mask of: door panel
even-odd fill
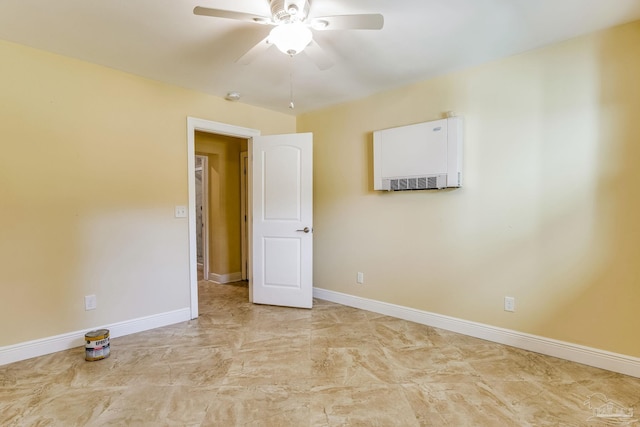
[[[300,221],[301,199],[301,186],[300,177],[302,173],[301,151],[298,147],[288,146],[275,146],[263,152],[263,185],[264,191],[263,204],[265,220]]]
[[[301,285],[300,268],[301,245],[299,239],[281,238],[269,238],[267,237],[263,239],[264,245],[264,269],[265,273],[264,282],[264,287],[287,287],[300,289]]]
[[[252,180],[253,214],[252,218],[253,230],[253,269],[252,300],[256,303],[307,308],[312,307],[312,218],[312,134],[279,135],[253,138],[253,169]]]

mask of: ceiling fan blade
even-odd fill
[[[252,48],[239,58],[235,61],[243,65],[247,65],[254,61],[258,56],[274,45],[268,42],[269,35],[262,40],[252,47]]]
[[[263,24],[272,24],[271,18],[262,16],[239,12],[218,9],[214,9],[198,6],[194,8],[193,12],[195,15],[215,17],[243,21],[247,22],[251,22]]]
[[[331,58],[319,44],[312,40],[303,51],[304,55],[305,54],[315,63],[319,70],[325,70],[330,68],[334,65],[334,61]]]
[[[355,29],[372,30],[379,30],[383,28],[384,22],[384,17],[380,14],[357,14],[353,15],[342,15],[319,17],[311,20],[311,27],[317,30],[351,30]]]

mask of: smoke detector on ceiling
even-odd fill
[[[235,91],[231,91],[226,94],[225,99],[232,102],[239,101],[241,96],[239,92]]]

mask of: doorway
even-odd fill
[[[196,131],[195,152],[196,152],[196,231],[203,230],[199,218],[207,216],[209,226],[205,232],[204,238],[199,238],[197,233],[197,251],[199,265],[208,265],[208,274],[204,274],[202,279],[221,284],[241,281],[245,277],[242,258],[245,215],[242,211],[243,205],[243,185],[247,183],[243,178],[242,154],[247,152],[248,139]],[[208,165],[204,171],[207,177],[205,181],[207,202],[202,207],[199,203],[198,183],[199,179],[199,163]],[[200,249],[203,241],[206,245],[206,251]],[[202,260],[201,255],[206,255]]]
[[[209,238],[208,215],[209,210],[208,197],[208,160],[207,156],[195,155],[195,180],[196,202],[195,211],[196,209],[196,232],[197,254],[198,279],[207,279],[209,276]]]
[[[196,186],[195,171],[196,167],[195,158],[195,149],[196,131],[207,133],[246,139],[248,146],[248,158],[251,159],[252,153],[252,147],[251,138],[260,135],[260,131],[196,118],[187,117],[187,144],[188,178],[189,210],[188,209],[189,255],[190,308],[192,320],[198,317],[198,282],[197,259],[197,242],[196,231],[197,227],[196,214]],[[250,216],[247,222],[249,224],[247,241],[249,242],[249,249],[246,254],[251,254],[250,246],[251,238]],[[248,195],[251,195],[251,168],[248,168]],[[250,201],[252,197],[247,197],[248,205],[247,211],[250,215],[251,210]],[[250,255],[248,262],[249,269],[248,276],[251,277],[251,266]],[[249,295],[252,296],[251,281],[249,281]]]

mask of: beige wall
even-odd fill
[[[201,132],[196,132],[195,145],[196,154],[208,156],[209,246],[209,271],[214,274],[223,275],[241,272],[241,262],[240,179],[240,153],[247,150],[247,140],[238,138]]]
[[[0,341],[0,347],[189,307],[188,237],[187,220],[174,218],[174,206],[188,204],[186,118],[190,116],[261,130],[263,134],[295,132],[295,118],[160,83],[110,69],[0,41],[0,118]],[[93,311],[84,311],[84,295],[96,294],[98,308]]]
[[[640,156],[640,85],[636,82],[640,72],[640,23],[635,23],[297,118],[298,132],[314,131],[314,286],[639,357],[640,302],[640,170],[635,163]],[[294,132],[295,118],[163,84],[124,73],[0,41],[0,118],[0,346],[189,307],[187,221],[173,218],[174,205],[187,205],[186,116],[192,116],[261,130],[263,134]],[[448,109],[465,116],[465,188],[435,192],[380,193],[372,191],[372,131],[439,118]],[[97,294],[98,310],[84,312],[83,295]],[[504,295],[517,297],[516,313],[501,310]],[[355,285],[357,271],[365,272],[365,285]]]
[[[640,220],[640,83],[640,24],[638,22],[364,99],[298,117],[298,132],[314,132],[314,286],[634,356],[640,356]],[[465,116],[464,188],[447,191],[386,193],[372,191],[372,131],[440,118],[449,109]],[[515,296],[517,312],[503,312],[503,296]],[[365,272],[365,285],[356,285],[357,271]]]

